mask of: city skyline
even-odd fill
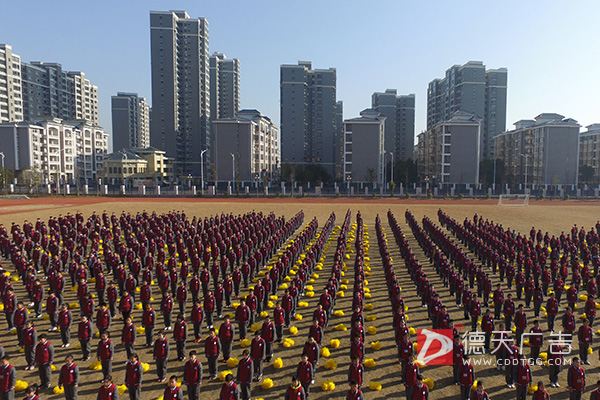
[[[37,30],[26,29],[17,18],[9,18],[0,27],[0,42],[10,44],[24,62],[40,61],[61,63],[65,70],[82,71],[99,89],[100,125],[111,131],[110,97],[119,91],[136,93],[151,100],[149,15],[151,10],[181,9],[187,11],[191,18],[206,18],[210,24],[210,55],[216,51],[237,57],[244,66],[241,82],[242,108],[259,108],[279,125],[279,66],[307,59],[320,68],[337,68],[337,98],[344,102],[344,118],[352,117],[368,106],[373,92],[394,88],[400,93],[416,93],[415,135],[426,129],[427,83],[444,73],[449,66],[475,60],[495,68],[506,67],[509,71],[506,129],[512,129],[513,122],[541,112],[556,112],[574,117],[583,127],[600,120],[598,101],[592,96],[600,87],[600,82],[582,64],[595,65],[600,59],[600,50],[589,46],[587,39],[600,36],[600,29],[594,20],[600,5],[593,2],[578,3],[576,7],[565,7],[557,2],[503,3],[503,8],[466,1],[461,9],[444,4],[406,4],[386,1],[375,10],[362,3],[331,2],[321,6],[317,15],[311,2],[301,5],[266,1],[261,8],[247,4],[210,3],[203,6],[185,1],[175,6],[153,0],[142,4],[112,4],[110,9],[101,3],[83,5],[67,1],[58,7],[38,1],[23,3],[10,3],[3,6],[8,15],[26,15]],[[83,14],[93,15],[96,20],[73,36],[73,22]],[[372,46],[378,37],[395,37],[410,37],[398,42],[399,47]],[[269,24],[248,23],[259,17],[269,19]],[[359,29],[350,29],[349,20],[360,20]],[[484,35],[476,32],[489,28]],[[527,23],[520,22],[525,15]],[[256,49],[269,49],[266,53]]]

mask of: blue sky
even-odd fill
[[[84,71],[89,79],[100,88],[100,123],[111,131],[110,97],[118,91],[137,92],[151,101],[149,34],[149,10],[185,9],[193,18],[206,17],[210,27],[210,52],[218,51],[241,61],[241,99],[243,108],[256,108],[279,123],[279,65],[311,60],[314,68],[337,68],[337,95],[344,103],[344,118],[351,118],[369,106],[372,92],[394,87],[401,94],[416,93],[416,134],[426,126],[426,89],[429,81],[444,74],[449,66],[473,60],[483,61],[488,68],[507,67],[509,72],[507,128],[520,119],[533,117],[542,112],[556,112],[575,119],[585,126],[600,121],[600,25],[597,20],[600,10],[600,2],[591,0],[566,3],[557,1],[386,1],[319,0],[215,1],[42,1],[5,1],[1,6],[0,43],[10,44],[23,61],[61,62],[65,69]]]

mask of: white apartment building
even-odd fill
[[[23,105],[21,73],[21,57],[13,53],[11,45],[0,44],[0,123],[4,122],[23,121]]]
[[[0,152],[5,153],[5,167],[14,171],[19,171],[30,168],[43,172],[43,183],[76,183],[91,184],[102,176],[105,155],[108,151],[108,135],[102,128],[87,121],[63,121],[59,119],[49,119],[33,123],[21,122],[0,124]]]
[[[245,181],[261,180],[265,177],[271,180],[277,180],[279,175],[280,161],[280,136],[278,127],[267,117],[262,115],[258,110],[252,109],[239,110],[235,118],[228,118],[213,121],[212,127],[214,136],[213,158],[217,180],[224,181],[240,180]]]

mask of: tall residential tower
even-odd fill
[[[120,92],[115,96],[111,96],[112,116],[112,124],[113,146],[114,151],[118,151],[131,148],[146,148],[150,146],[149,110],[150,108],[143,97],[139,97],[137,93],[124,93]]]
[[[464,65],[455,65],[448,69],[444,78],[431,81],[428,86],[427,109],[427,129],[431,130],[438,124],[450,120],[454,112],[461,111],[473,114],[482,120],[480,148],[480,159],[492,158],[494,154],[493,147],[493,138],[506,130],[507,77],[507,69],[503,68],[488,71],[481,61],[470,61]]]
[[[20,56],[14,54],[10,45],[0,44],[0,123],[5,122],[13,122],[23,120],[23,95],[22,91],[21,62]]]
[[[415,95],[413,94],[398,96],[396,89],[387,89],[384,93],[378,92],[373,93],[372,98],[372,108],[385,117],[385,137],[384,146],[387,153],[393,153],[395,159],[403,159],[413,158],[415,119]]]
[[[300,61],[297,65],[281,65],[280,76],[280,108],[282,163],[301,165],[316,164],[322,165],[333,178],[336,168],[336,162],[339,158],[340,135],[339,116],[337,111],[338,103],[336,99],[336,72],[334,68],[313,70],[311,62]]]
[[[167,156],[175,158],[174,167],[176,177],[191,175],[200,176],[200,151],[210,147],[210,120],[209,45],[208,22],[205,18],[191,19],[185,11],[150,11],[152,88],[151,145],[165,151]],[[203,157],[206,164],[209,157]]]
[[[227,59],[225,55],[221,53],[214,53],[210,58],[210,98],[211,120],[227,118],[234,118],[240,109],[240,64],[238,59]]]

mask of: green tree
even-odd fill
[[[20,176],[20,181],[24,184],[29,188],[29,193],[33,193],[33,189],[37,187],[41,184],[42,180],[42,174],[40,170],[34,169],[26,169],[21,171]]]
[[[485,159],[480,161],[479,170],[479,182],[485,187],[491,187],[494,182],[494,159]],[[506,180],[506,170],[505,166],[504,161],[500,159],[496,159],[496,173],[495,179],[496,185],[502,185]]]
[[[583,165],[579,170],[579,179],[582,184],[586,184],[590,185],[594,183],[595,182],[594,169],[593,167],[588,165]]]
[[[14,181],[14,173],[9,169],[0,167],[0,187],[4,189],[11,183]]]

